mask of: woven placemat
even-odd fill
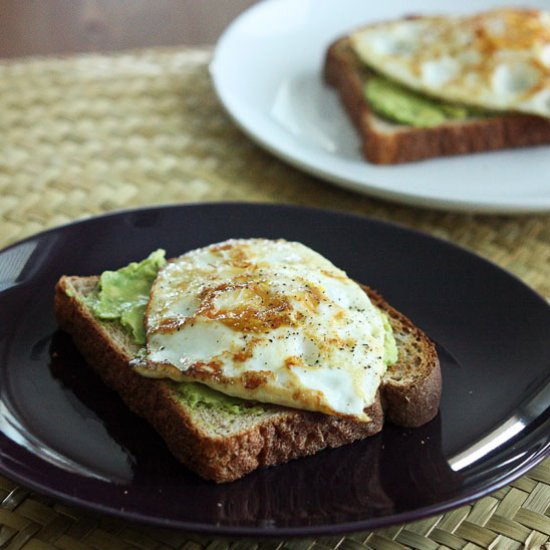
[[[0,63],[0,247],[44,229],[105,212],[146,205],[211,201],[254,201],[302,204],[351,211],[402,223],[459,244],[495,262],[516,275],[541,294],[550,297],[550,215],[521,216],[472,215],[413,208],[357,195],[330,185],[285,165],[253,144],[232,124],[215,97],[208,71],[211,49],[150,50],[111,55],[91,55],[68,58],[31,59]],[[469,506],[412,524],[342,537],[267,542],[227,541],[145,527],[78,510],[34,493],[0,476],[0,549],[151,549],[174,548],[219,550],[226,548],[366,549],[500,548],[504,549],[539,548],[550,539],[550,461],[542,463],[514,483]]]

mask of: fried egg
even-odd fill
[[[379,312],[361,288],[328,260],[302,244],[282,240],[248,239],[228,241],[192,251],[171,261],[160,270],[152,287],[145,318],[146,338],[146,358],[134,366],[144,376],[170,378],[174,380],[199,382],[228,395],[366,421],[370,420],[364,409],[374,402],[379,384],[386,368],[384,361],[384,326]]]
[[[361,29],[350,36],[352,47],[363,62],[371,68],[412,89],[444,100],[499,111],[516,111],[550,117],[550,12],[505,8],[464,17],[420,17],[375,24]]]

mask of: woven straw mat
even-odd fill
[[[512,216],[470,215],[407,207],[353,194],[295,170],[260,149],[237,129],[218,104],[208,72],[210,48],[149,50],[119,54],[18,60],[0,64],[0,247],[44,229],[105,212],[146,205],[216,201],[245,201],[291,203],[345,210],[399,222],[465,246],[514,273],[540,293],[550,298],[550,215]],[[0,548],[35,550],[50,549],[184,549],[262,548],[377,549],[494,548],[498,549],[539,548],[550,540],[550,461],[544,462],[514,483],[471,505],[415,523],[366,533],[331,538],[263,542],[245,541],[232,542],[140,526],[74,509],[0,478]]]

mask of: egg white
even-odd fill
[[[190,252],[170,262],[160,270],[152,288],[145,321],[147,338],[146,359],[135,367],[143,376],[168,377],[180,381],[196,381],[233,396],[368,421],[365,409],[374,402],[381,378],[386,370],[384,359],[384,328],[380,314],[362,289],[329,261],[302,244],[283,240],[250,239],[227,241]]]
[[[352,46],[364,63],[384,75],[414,90],[449,101],[500,111],[517,111],[550,117],[550,12],[505,8],[464,17],[420,17],[374,24],[359,30],[350,36]]]

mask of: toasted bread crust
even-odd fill
[[[60,328],[71,335],[75,344],[89,365],[98,373],[105,383],[116,391],[131,410],[149,421],[162,437],[173,454],[185,465],[206,479],[220,483],[235,480],[260,467],[276,465],[298,457],[310,455],[328,447],[337,447],[375,434],[381,430],[383,423],[383,413],[379,396],[367,412],[373,421],[362,423],[315,413],[272,406],[274,413],[229,436],[212,435],[205,432],[197,422],[192,410],[176,400],[172,384],[165,381],[145,378],[135,372],[128,364],[134,356],[111,336],[108,325],[94,318],[76,289],[81,285],[93,286],[98,279],[94,277],[62,277],[56,285],[55,298],[55,314]]]
[[[434,343],[416,326],[404,315],[392,307],[377,293],[368,287],[363,286],[371,301],[389,315],[400,353],[396,363],[389,366],[381,384],[382,402],[386,421],[402,427],[418,427],[433,419],[438,413],[442,390],[442,379],[439,360]]]
[[[357,129],[362,142],[362,152],[366,159],[375,164],[394,164],[438,157],[546,144],[550,143],[550,119],[531,115],[515,114],[450,122],[434,128],[418,128],[384,121],[371,110],[363,95],[363,86],[368,76],[351,50],[348,37],[343,37],[331,44],[326,53],[324,69],[324,77],[327,83],[335,87],[350,118]]]

